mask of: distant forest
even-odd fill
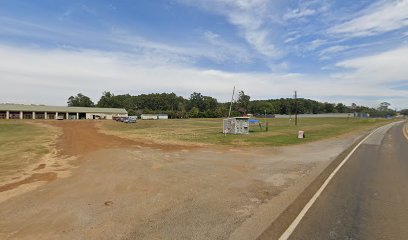
[[[68,97],[68,106],[92,107],[115,108],[124,108],[128,111],[129,115],[139,115],[145,113],[163,113],[168,114],[170,118],[207,118],[224,117],[228,116],[230,102],[222,103],[217,101],[217,99],[209,96],[205,96],[196,92],[192,93],[188,99],[178,96],[174,93],[162,93],[144,94],[133,96],[128,94],[122,95],[115,95],[110,92],[104,92],[99,100],[96,104],[88,97],[80,93],[75,96]],[[386,102],[381,103],[378,108],[371,108],[354,104],[347,106],[341,103],[336,103],[320,102],[313,100],[301,98],[285,98],[265,100],[251,100],[251,97],[241,91],[233,102],[231,116],[239,116],[249,113],[256,115],[273,114],[308,114],[331,113],[368,113],[373,117],[395,116],[397,112],[389,108],[390,104]]]

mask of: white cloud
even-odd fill
[[[270,19],[270,9],[271,2],[267,0],[178,0],[182,3],[201,8],[211,12],[225,16],[229,23],[230,23],[238,28],[242,36],[250,46],[252,46],[256,51],[265,56],[270,57],[278,57],[281,53],[270,40],[271,38],[270,25],[268,28],[267,24]]]
[[[408,0],[384,0],[373,4],[367,9],[360,12],[354,18],[350,20],[335,26],[329,29],[328,32],[332,34],[340,34],[349,37],[358,37],[375,35],[390,31],[399,29],[408,26]]]
[[[165,41],[156,41],[144,38],[133,33],[123,28],[114,27],[106,32],[98,32],[86,31],[79,29],[72,29],[56,28],[41,24],[37,24],[10,18],[0,17],[0,27],[0,31],[4,34],[24,38],[30,38],[46,42],[51,41],[60,44],[81,45],[86,44],[94,46],[94,48],[107,48],[128,53],[129,52],[136,55],[142,55],[144,59],[157,63],[179,63],[192,64],[199,60],[206,59],[218,63],[248,63],[252,61],[253,56],[243,47],[233,43],[228,43],[219,38],[210,42],[208,38],[204,41],[185,44],[180,44],[176,43],[172,44]],[[94,42],[92,39],[101,39],[101,41]]]
[[[338,53],[345,51],[352,48],[352,47],[344,45],[335,45],[328,47],[321,50],[318,55],[319,55],[320,59],[323,60],[331,59],[332,57]]]
[[[335,65],[353,71],[342,76],[344,79],[348,79],[352,81],[357,81],[372,85],[379,84],[386,84],[392,82],[404,80],[408,80],[408,63],[407,59],[408,53],[408,46],[404,46],[399,48],[385,52],[369,56],[355,58],[340,62]]]
[[[350,46],[340,45],[335,45],[324,49],[320,52],[320,56],[321,55],[332,53],[336,53],[347,50],[348,49],[350,49]]]
[[[208,43],[215,47],[214,50],[214,55],[216,55],[218,59],[238,63],[250,63],[254,57],[251,53],[248,52],[244,46],[228,42],[224,40],[221,36],[210,31],[204,32],[204,37]]]
[[[388,88],[384,84],[394,79],[400,80],[402,76],[408,76],[408,67],[403,60],[408,52],[408,48],[402,48],[382,54],[365,58],[348,60],[337,64],[341,67],[351,68],[351,72],[329,76],[312,76],[289,73],[237,73],[206,69],[199,69],[173,63],[162,64],[156,64],[149,59],[144,59],[139,56],[127,55],[115,52],[103,52],[80,49],[76,50],[52,50],[17,48],[0,45],[0,54],[5,61],[0,61],[0,102],[38,103],[59,105],[64,104],[70,95],[82,92],[97,101],[103,91],[108,90],[118,94],[130,93],[135,94],[158,92],[175,92],[186,97],[192,92],[196,91],[216,97],[222,101],[228,101],[232,86],[237,85],[239,89],[245,90],[253,99],[260,99],[282,97],[289,97],[294,89],[298,89],[300,96],[316,99],[329,99],[333,96],[341,96],[345,99],[352,98],[359,104],[359,97],[370,96],[377,96],[382,99],[395,98],[401,98],[407,100],[407,92]]]
[[[301,9],[297,8],[297,9],[288,10],[288,11],[283,17],[283,19],[288,20],[292,19],[301,18],[309,16],[316,14],[316,11],[313,9]]]
[[[286,20],[294,20],[301,19],[322,13],[330,9],[331,6],[330,1],[320,0],[310,0],[308,1],[301,1],[299,2],[297,7],[295,8],[288,9],[284,15],[283,14],[283,19]]]
[[[315,50],[328,42],[327,40],[321,39],[316,39],[312,41],[311,40],[310,44],[307,45],[306,48],[308,51],[312,51]]]
[[[190,64],[204,58],[217,63],[224,63],[228,62],[233,63],[247,63],[252,61],[252,56],[243,48],[234,44],[228,43],[221,39],[221,37],[211,32],[204,33],[204,38],[205,42],[192,44],[183,46],[172,45],[145,39],[127,32],[124,30],[116,30],[113,35],[112,41],[118,44],[124,45],[126,49],[134,54],[140,55],[145,60],[150,59],[151,62],[167,64],[170,63],[179,63]]]
[[[290,37],[284,40],[284,43],[290,43],[298,39],[300,36],[296,36],[294,37]]]

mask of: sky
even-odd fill
[[[0,0],[0,102],[9,103],[65,105],[69,96],[81,93],[91,97],[96,103],[104,91],[110,91],[115,94],[132,94],[172,92],[187,98],[193,91],[215,97],[220,101],[229,101],[233,86],[255,99],[290,98],[296,89],[300,97],[336,103],[341,102],[349,105],[353,103],[374,107],[385,101],[391,103],[391,108],[408,108],[408,0],[310,0],[306,1],[280,0],[74,0],[67,1],[54,0]]]

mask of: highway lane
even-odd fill
[[[403,132],[403,125],[402,123],[380,129],[366,140],[355,152],[335,176],[294,230],[288,239],[350,239],[399,239],[408,239],[408,140]]]
[[[400,122],[387,125],[380,128],[359,143],[354,145],[354,149],[341,155],[307,188],[289,208],[259,236],[257,240],[272,239],[350,239],[408,239],[408,130],[408,122],[405,126],[406,132],[402,131],[404,124]]]

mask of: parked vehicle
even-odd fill
[[[127,123],[136,123],[136,121],[137,117],[133,116],[128,116],[130,117],[124,118],[126,119],[122,122]]]
[[[62,116],[57,116],[57,118],[55,119],[60,120],[64,120],[64,117]]]

